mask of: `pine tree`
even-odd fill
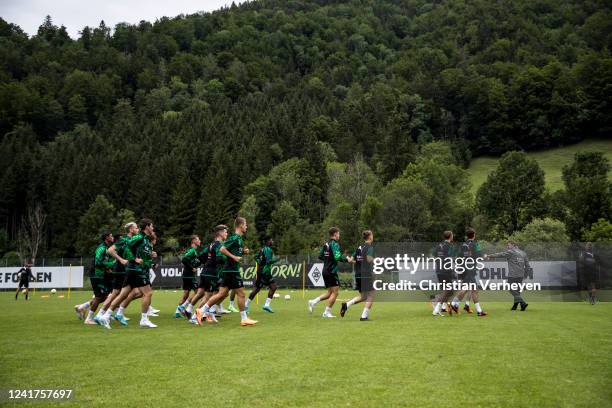
[[[169,222],[170,226],[168,233],[178,240],[180,245],[187,246],[190,236],[193,232],[196,219],[197,209],[196,205],[197,197],[197,186],[186,171],[178,181],[173,191],[170,206],[170,215]]]
[[[229,180],[226,174],[225,167],[227,164],[224,159],[224,155],[222,151],[218,151],[213,157],[211,164],[208,169],[205,179],[201,181],[202,185],[201,193],[197,208],[197,231],[204,237],[209,236],[214,226],[223,223],[229,224],[235,210],[234,203],[230,198],[230,189]]]

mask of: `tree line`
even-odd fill
[[[156,221],[162,248],[170,253],[181,247],[193,231],[206,237],[212,226],[242,213],[253,220],[249,238],[253,247],[266,234],[276,235],[280,252],[291,254],[310,250],[319,243],[327,225],[340,225],[347,245],[355,242],[361,227],[377,228],[381,240],[437,240],[441,230],[477,226],[489,240],[517,234],[535,221],[561,225],[568,239],[583,239],[596,224],[604,237],[610,215],[610,188],[603,156],[579,156],[564,172],[565,190],[554,194],[545,191],[542,172],[520,150],[559,146],[610,132],[612,13],[606,1],[480,1],[434,2],[421,0],[349,1],[295,1],[263,0],[203,13],[129,25],[84,27],[77,40],[47,17],[35,36],[29,37],[16,25],[0,20],[0,253],[15,252],[30,217],[39,206],[46,216],[41,253],[50,256],[83,255],[101,228],[117,230],[124,220],[147,215]],[[473,155],[507,153],[475,198],[471,196],[465,169]],[[515,177],[520,190],[513,190],[507,177]]]

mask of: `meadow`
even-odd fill
[[[133,318],[128,327],[113,326],[112,330],[82,324],[75,315],[71,306],[90,297],[88,291],[72,291],[70,300],[62,291],[53,296],[39,291],[27,302],[6,292],[0,294],[0,388],[74,388],[75,399],[61,406],[144,406],[148,405],[221,407],[226,406],[268,407],[389,406],[425,407],[446,405],[478,407],[601,407],[612,406],[612,303],[560,302],[532,301],[526,312],[509,311],[509,301],[482,303],[490,315],[479,318],[474,314],[433,318],[429,302],[392,302],[375,304],[368,322],[359,321],[361,305],[353,306],[344,318],[322,319],[323,304],[310,316],[301,292],[284,290],[272,305],[277,313],[267,314],[254,304],[250,315],[261,323],[253,327],[240,327],[238,314],[225,315],[219,324],[196,327],[172,316],[179,293],[169,290],[155,292],[153,303],[162,313],[152,320],[160,326],[156,329],[138,328],[139,305],[131,305],[125,314]],[[57,406],[57,402],[18,402],[12,406]],[[341,298],[350,298],[355,292],[341,291]],[[305,298],[316,296],[319,291],[309,290]],[[292,300],[283,300],[284,294],[290,294]]]
[[[539,151],[528,152],[528,156],[536,161],[545,173],[546,188],[552,191],[560,190],[564,187],[562,177],[562,168],[572,162],[575,154],[579,152],[598,151],[603,152],[612,165],[612,139],[588,139],[573,145]],[[498,166],[499,157],[482,156],[474,159],[470,164],[468,171],[472,185],[472,191],[475,193],[481,185],[485,182],[488,175]],[[612,177],[612,168],[610,174]]]

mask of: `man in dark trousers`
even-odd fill
[[[447,261],[455,256],[455,248],[453,242],[453,235],[452,231],[445,231],[443,235],[444,240],[435,247],[433,254],[439,261],[436,265],[436,275],[439,283],[445,283],[452,284],[455,277],[452,267],[448,268],[449,262]],[[442,306],[449,301],[454,292],[452,289],[446,289],[436,296],[433,313],[434,316],[444,316],[442,313]],[[459,309],[458,306],[454,306],[449,303],[448,306],[449,315],[454,311],[458,313]]]
[[[508,249],[505,251],[488,255],[485,255],[485,259],[496,258],[505,258],[508,263],[508,283],[522,283],[523,279],[528,276],[531,269],[527,254],[522,250],[518,246],[515,241],[508,241],[507,246]],[[521,311],[525,311],[528,305],[523,299],[519,290],[510,290],[510,292],[513,296],[514,302],[511,310],[517,310],[519,303],[521,307]]]
[[[596,297],[598,274],[598,259],[593,250],[593,244],[589,242],[586,245],[584,250],[580,254],[579,260],[580,272],[580,278],[581,286],[588,291],[590,304],[593,305],[598,301]]]
[[[18,271],[19,279],[19,284],[15,294],[15,300],[17,300],[19,292],[24,288],[25,290],[25,300],[29,300],[29,285],[30,279],[35,280],[33,275],[31,269],[30,270],[31,264],[26,264]]]

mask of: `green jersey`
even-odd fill
[[[323,274],[337,274],[338,270],[338,262],[348,262],[347,258],[342,255],[341,249],[339,244],[336,240],[332,239],[325,243],[321,249],[319,255],[320,260],[324,261]]]
[[[241,235],[234,233],[222,244],[231,254],[235,256],[242,257],[243,252],[244,248],[244,242]],[[229,257],[228,256],[223,268],[223,272],[239,272],[240,268],[240,263],[236,261]]]
[[[125,252],[125,257],[130,263],[127,268],[128,269],[143,271],[148,271],[152,265],[152,256],[153,248],[149,238],[146,234],[140,233],[130,239],[126,246]],[[142,259],[142,264],[136,264],[135,262],[136,258]]]
[[[116,252],[118,256],[125,259],[125,250],[129,241],[132,238],[128,236],[121,236],[114,244],[115,248],[115,252]],[[125,266],[120,263],[116,261],[113,271],[114,274],[125,274]]]
[[[262,273],[267,275],[271,275],[271,271],[272,265],[281,259],[273,256],[273,251],[271,247],[266,245],[259,252],[256,257],[257,273]]]
[[[94,276],[98,278],[104,278],[107,271],[110,271],[114,264],[114,259],[107,252],[108,246],[104,243],[100,243],[95,251],[94,262]]]
[[[195,273],[197,269],[200,265],[200,261],[199,256],[200,254],[196,248],[191,247],[183,254],[181,260],[184,266],[183,273],[183,277],[186,278],[195,277]]]

